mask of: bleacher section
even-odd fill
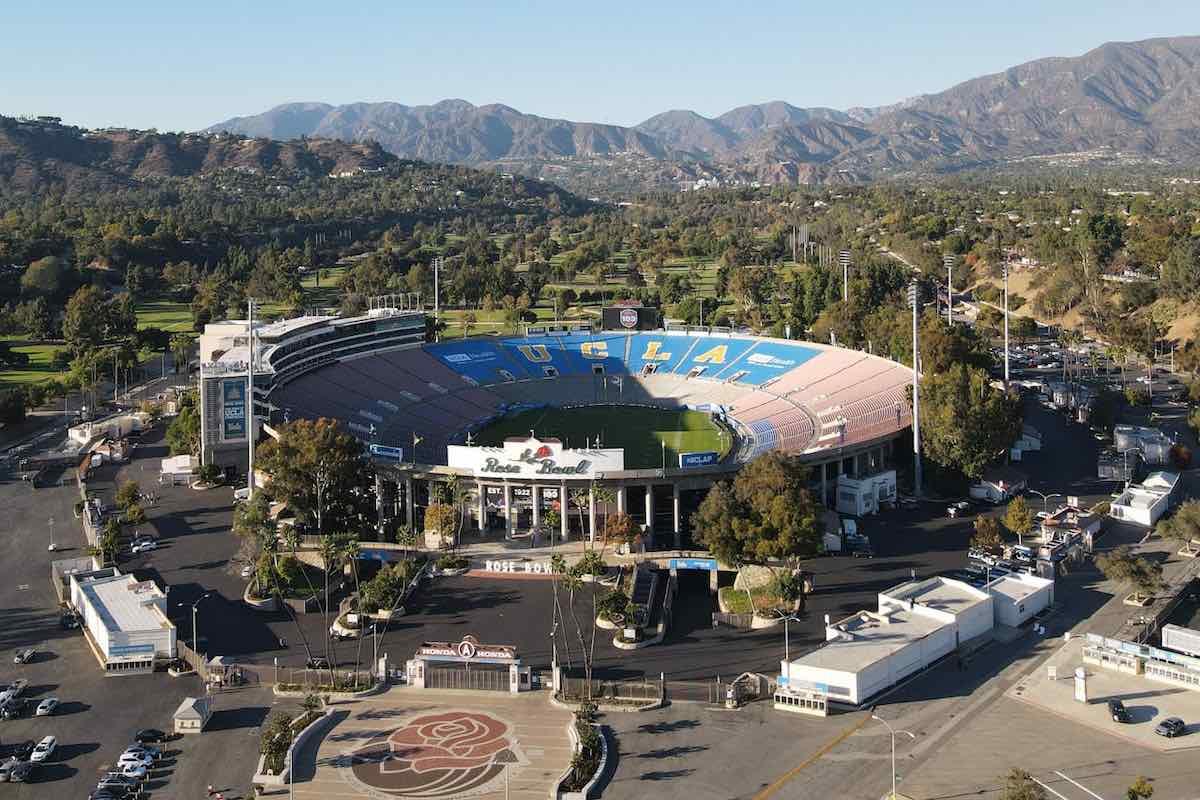
[[[814,344],[743,336],[673,331],[624,333],[584,333],[502,338],[481,337],[435,344],[335,363],[307,374],[275,390],[270,401],[290,418],[323,416],[341,419],[362,439],[409,448],[414,435],[422,439],[418,457],[425,461],[444,459],[446,445],[517,405],[639,404],[698,408],[725,416],[745,438],[738,452],[742,458],[777,449],[797,454],[873,441],[911,424],[907,396],[911,373],[901,365],[864,353]]]

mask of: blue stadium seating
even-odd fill
[[[697,336],[694,346],[678,363],[673,371],[679,374],[686,374],[694,368],[703,367],[702,377],[715,378],[725,367],[730,365],[752,347],[756,341],[750,339],[710,336]]]
[[[740,358],[715,375],[718,379],[730,379],[735,373],[746,372],[736,382],[758,386],[791,370],[819,354],[819,350],[801,345],[782,342],[758,341],[751,349],[747,349]],[[706,372],[706,376],[713,377]]]
[[[681,334],[672,335],[659,332],[632,334],[628,360],[628,370],[630,374],[639,375],[649,363],[656,365],[656,372],[663,373],[671,372],[684,358],[694,346],[698,337]]]
[[[426,350],[449,368],[467,377],[479,385],[486,385],[510,380],[509,376],[516,379],[530,377],[530,373],[522,369],[503,352],[497,340],[487,339],[467,339],[430,345],[426,345]]]
[[[619,375],[628,373],[625,363],[626,348],[628,343],[626,334],[571,334],[559,337],[563,344],[570,358],[570,362],[574,367],[573,372],[577,374],[592,374],[594,365],[598,364],[604,366],[604,373],[608,375]]]
[[[586,366],[579,361],[571,357],[558,337],[540,337],[516,338],[499,340],[501,347],[510,360],[519,363],[532,377],[549,377],[545,371],[547,367],[555,369],[559,376],[584,373]]]

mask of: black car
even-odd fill
[[[8,749],[8,755],[16,758],[21,761],[29,761],[31,755],[36,745],[33,740],[26,740],[26,741],[13,744]]]
[[[21,783],[30,781],[34,772],[35,764],[27,760],[13,766],[9,772],[8,777],[9,782],[16,783]]]
[[[1187,733],[1187,727],[1183,720],[1177,717],[1168,717],[1160,722],[1153,731],[1158,735],[1171,738]]]
[[[168,735],[163,731],[156,729],[141,729],[136,732],[133,737],[134,741],[140,744],[148,744],[161,743],[168,740]]]
[[[1121,700],[1113,698],[1108,700],[1107,705],[1109,714],[1113,722],[1122,723],[1128,723],[1132,720],[1128,711]]]
[[[68,612],[61,615],[60,618],[60,627],[65,630],[79,629],[80,623],[78,616],[76,614]]]
[[[311,669],[328,669],[331,667],[329,660],[323,657],[311,657],[306,662],[306,668]]]
[[[24,716],[28,710],[29,704],[28,698],[15,697],[10,699],[0,706],[0,716],[7,720],[15,719]]]

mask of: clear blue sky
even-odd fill
[[[415,106],[454,96],[476,103],[502,102],[526,112],[578,120],[632,125],[660,111],[686,107],[711,116],[742,104],[779,99],[803,106],[877,105],[947,88],[957,82],[1041,57],[1078,55],[1106,41],[1200,34],[1200,1],[1186,0],[1011,0],[1004,2],[885,0],[810,3],[803,0],[584,2],[412,0],[340,2],[297,0],[212,0],[200,3],[74,0],[14,2],[5,7],[0,55],[0,114],[57,114],[72,123],[189,130],[291,101],[396,101]]]

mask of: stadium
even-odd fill
[[[219,461],[245,446],[245,371],[252,339],[255,355],[254,416],[269,423],[305,418],[333,418],[369,445],[383,481],[380,505],[420,529],[424,508],[452,476],[470,491],[471,524],[478,531],[502,529],[508,535],[545,530],[546,513],[568,499],[570,513],[558,514],[562,537],[593,534],[598,512],[626,512],[643,528],[647,547],[685,547],[691,542],[687,521],[709,487],[761,453],[780,450],[812,466],[813,487],[830,507],[852,514],[868,513],[897,497],[892,443],[910,425],[911,368],[867,353],[819,344],[747,335],[724,329],[684,327],[645,330],[633,318],[618,319],[615,331],[577,325],[530,326],[523,335],[474,337],[435,343],[423,341],[427,322],[422,312],[380,307],[357,319],[313,316],[258,326],[235,322],[201,340],[205,459]]]

